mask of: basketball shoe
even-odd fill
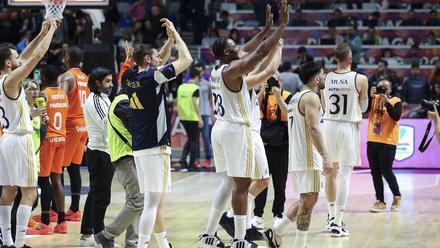
[[[281,247],[282,240],[281,236],[277,235],[272,227],[263,233],[263,236],[266,241],[266,242],[269,247],[270,248],[277,248]]]
[[[224,248],[225,246],[221,239],[215,234],[216,235],[212,235],[204,234],[200,236],[197,248]]]

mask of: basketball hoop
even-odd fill
[[[42,0],[43,3],[45,7],[46,11],[45,19],[63,19],[63,12],[67,3],[67,0]]]

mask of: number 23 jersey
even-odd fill
[[[330,72],[325,76],[325,90],[324,88],[325,109],[324,120],[342,121],[349,122],[360,122],[362,119],[362,115],[359,103],[359,91],[356,85],[356,80],[359,73],[352,71],[344,73]]]
[[[217,119],[233,123],[237,123],[242,124],[249,126],[251,125],[251,121],[250,117],[251,111],[251,103],[250,96],[246,82],[243,80],[241,89],[237,92],[234,92],[227,88],[223,78],[223,70],[229,65],[225,64],[223,65],[214,67],[211,73],[211,85],[213,96],[213,105],[214,113]]]

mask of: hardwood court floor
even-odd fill
[[[340,248],[351,247],[358,248],[369,247],[386,248],[414,247],[419,248],[440,247],[440,171],[398,171],[397,176],[403,197],[403,203],[401,211],[374,214],[367,212],[374,200],[373,188],[369,171],[356,171],[352,178],[350,189],[350,195],[344,220],[348,228],[352,232],[352,236],[348,238],[331,238],[324,230],[327,212],[327,205],[323,193],[319,200],[313,214],[308,240],[308,248]],[[219,177],[214,173],[201,172],[197,173],[182,173],[176,172],[172,174],[174,181],[172,191],[166,198],[166,219],[168,236],[174,247],[179,248],[196,248],[197,237],[205,228],[213,196],[220,182]],[[78,247],[80,223],[68,222],[69,231],[68,235],[58,235],[31,237],[27,239],[27,244],[33,247]],[[112,201],[107,212],[106,223],[110,223],[122,206],[124,201],[124,194],[118,182],[114,179]],[[293,224],[283,240],[283,247],[293,247],[294,232],[296,228]],[[287,188],[287,198],[286,207],[299,198],[292,191],[292,184],[289,177]],[[267,227],[271,222],[271,202],[269,199],[264,217]],[[220,229],[219,236],[225,241],[231,240],[224,231]],[[391,204],[391,193],[386,188],[386,200],[389,208]],[[123,245],[123,238],[117,238],[116,243]],[[81,208],[85,200],[85,196],[81,197]],[[88,184],[85,174],[82,182]],[[156,248],[156,244],[153,240],[151,247]],[[69,206],[70,198],[68,196],[66,206]],[[268,197],[272,199],[272,189]],[[257,243],[265,246],[264,242]],[[36,214],[41,210],[37,209]]]

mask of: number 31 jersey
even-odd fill
[[[324,97],[325,101],[325,109],[324,120],[328,120],[350,122],[360,122],[362,119],[362,115],[359,102],[359,91],[356,85],[356,79],[359,73],[352,71],[344,73],[329,72],[326,76],[325,81]]]
[[[246,82],[243,80],[241,89],[237,92],[234,92],[227,88],[223,78],[223,71],[228,65],[227,64],[223,65],[214,67],[211,73],[211,85],[213,96],[213,105],[214,113],[217,119],[229,122],[234,123],[244,124],[250,127],[251,123],[251,103],[250,96]]]
[[[46,95],[47,99],[46,107],[49,120],[47,133],[46,138],[62,137],[66,136],[66,122],[69,105],[67,96],[64,91],[57,87],[49,87],[44,90]]]

